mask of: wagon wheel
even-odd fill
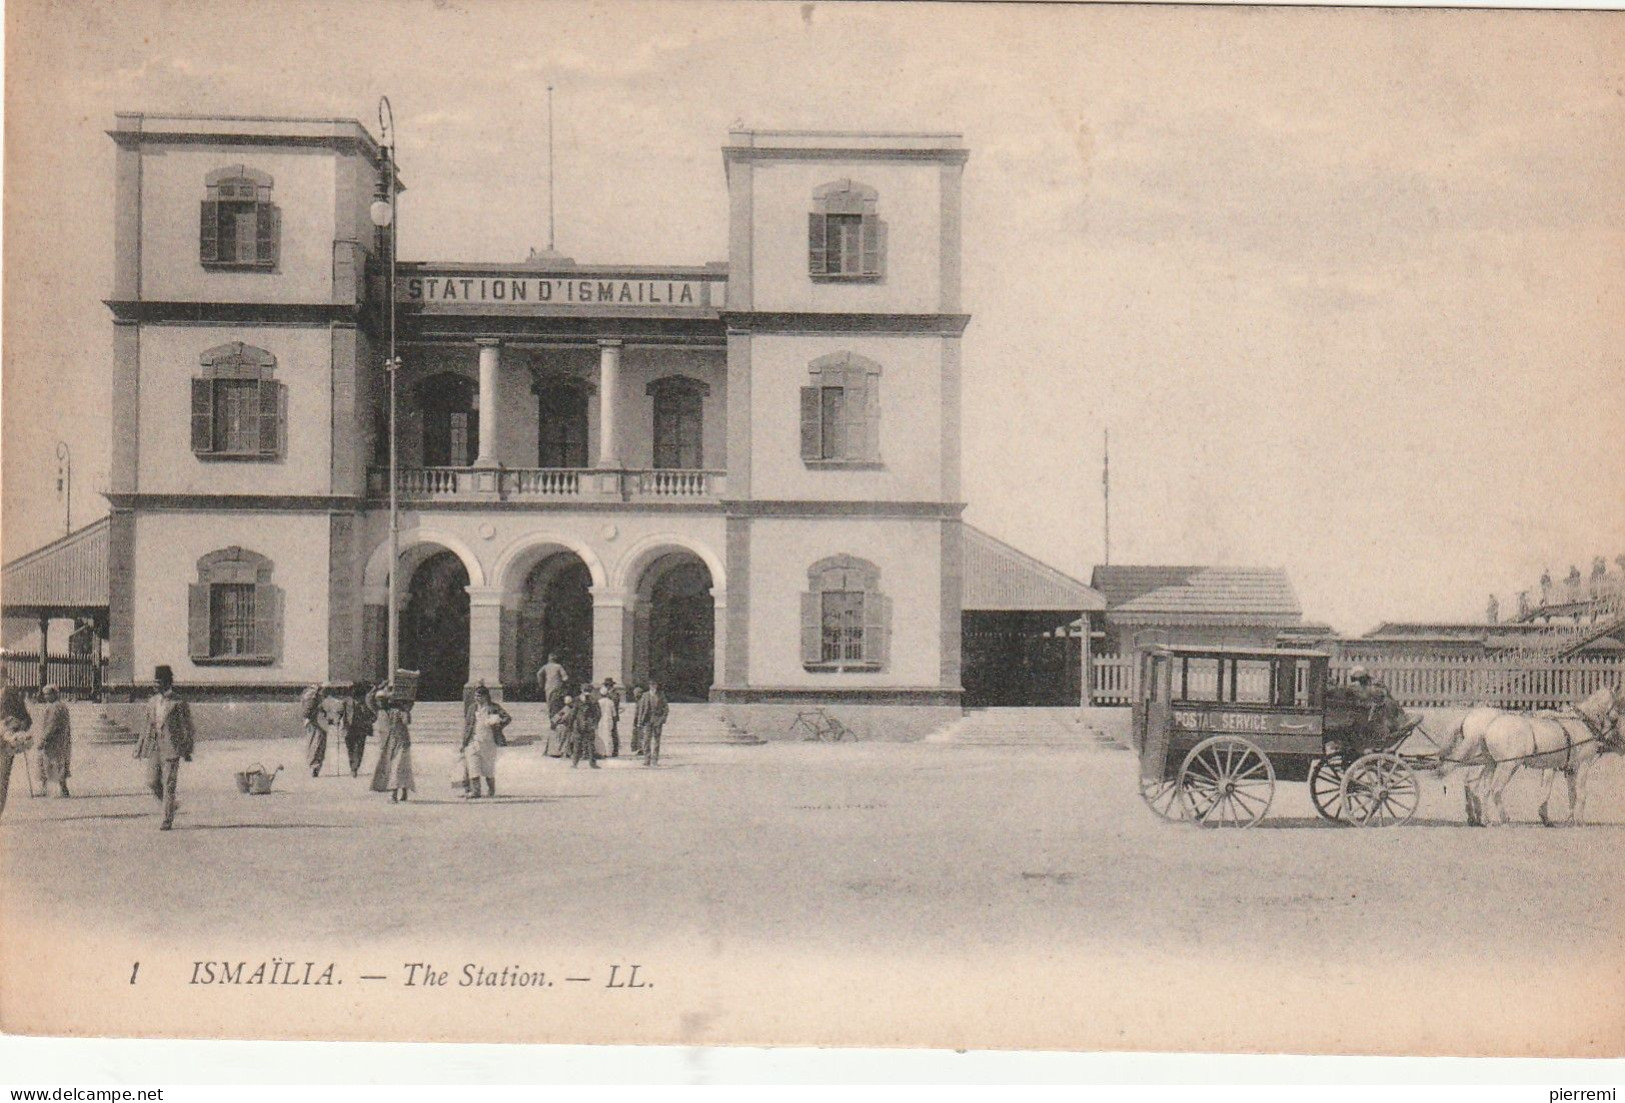
[[[1341,760],[1322,758],[1316,758],[1311,766],[1308,778],[1311,799],[1316,810],[1324,819],[1335,822],[1343,821],[1344,808],[1341,789],[1344,772]]]
[[[1379,827],[1403,825],[1413,817],[1420,803],[1420,785],[1413,771],[1400,755],[1392,752],[1377,752],[1360,757],[1344,774],[1341,789],[1344,819],[1360,826]]]
[[[1215,736],[1201,742],[1186,756],[1179,773],[1178,786],[1188,816],[1204,826],[1251,827],[1262,818],[1272,801],[1275,782],[1273,767],[1266,755],[1248,740],[1232,736]]]
[[[1183,821],[1188,817],[1185,803],[1181,797],[1179,783],[1174,779],[1167,778],[1149,779],[1142,778],[1140,782],[1140,790],[1142,798],[1150,809],[1161,818],[1172,821]]]

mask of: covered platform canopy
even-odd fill
[[[0,567],[0,612],[8,623],[8,632],[19,621],[39,630],[39,650],[31,654],[8,654],[5,658],[6,669],[16,684],[33,688],[54,682],[71,696],[94,696],[100,692],[102,661],[98,641],[107,637],[109,605],[109,519],[104,517]],[[76,626],[64,654],[50,652],[50,624],[56,620],[69,620]]]
[[[1089,660],[1089,615],[1106,609],[1106,599],[1097,590],[971,525],[965,523],[962,595],[962,679],[966,707],[1009,706],[1077,706],[1083,692],[1083,672]]]

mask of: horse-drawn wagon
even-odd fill
[[[1397,826],[1409,821],[1420,803],[1419,769],[1429,768],[1437,755],[1410,753],[1406,748],[1418,726],[1382,694],[1361,687],[1328,685],[1329,656],[1311,650],[1157,646],[1140,652],[1137,690],[1133,706],[1133,741],[1139,756],[1141,794],[1150,808],[1162,817],[1213,826],[1253,826],[1270,808],[1278,782],[1307,782],[1314,807],[1323,818],[1365,826]]]

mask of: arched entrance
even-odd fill
[[[460,700],[469,675],[469,575],[460,557],[452,551],[441,550],[425,558],[412,573],[400,619],[400,654],[403,667],[420,671],[418,698],[424,700]]]
[[[517,674],[521,681],[520,697],[540,697],[534,674],[555,653],[573,681],[580,683],[592,679],[593,624],[590,570],[580,557],[569,551],[557,551],[540,559],[525,575],[519,597],[515,644],[517,652]]]
[[[669,701],[706,701],[713,681],[715,636],[711,573],[704,562],[689,551],[673,551],[657,557],[643,572],[636,589],[633,672],[635,681],[657,680]]]

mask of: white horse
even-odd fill
[[[1603,687],[1576,706],[1562,712],[1515,713],[1489,707],[1474,708],[1465,716],[1441,754],[1439,773],[1443,776],[1459,765],[1473,768],[1465,787],[1468,823],[1485,826],[1485,800],[1493,800],[1501,824],[1509,821],[1502,798],[1505,789],[1520,767],[1541,769],[1544,795],[1539,810],[1541,823],[1552,826],[1547,810],[1556,773],[1563,772],[1569,789],[1569,823],[1583,823],[1587,780],[1593,766],[1604,752],[1625,753],[1625,738],[1621,732],[1621,697],[1615,690]]]

